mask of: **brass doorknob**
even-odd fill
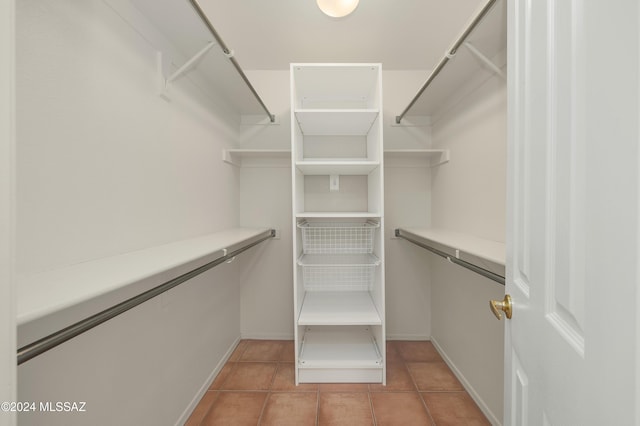
[[[512,301],[510,295],[507,293],[502,301],[496,300],[490,300],[489,304],[492,311],[498,320],[502,320],[502,314],[500,311],[504,312],[508,320],[512,318]]]

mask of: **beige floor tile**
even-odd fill
[[[198,404],[185,424],[185,426],[199,426],[211,407],[218,395],[218,392],[207,391]]]
[[[420,391],[460,391],[464,390],[462,385],[444,362],[413,362],[407,364],[408,369],[416,384]]]
[[[370,391],[375,392],[406,391],[417,391],[412,378],[403,362],[389,362],[387,365],[387,375],[386,386],[379,384],[370,384],[369,387]]]
[[[465,392],[447,392],[443,393],[433,392],[421,393],[431,415],[438,426],[442,425],[449,426],[457,425],[482,426],[490,424],[482,412],[478,407],[470,396]]]
[[[229,373],[226,379],[222,384],[221,389],[226,390],[256,390],[265,391],[270,389],[277,367],[277,363],[247,362],[238,362]]]
[[[278,392],[270,394],[265,407],[260,424],[263,426],[310,426],[316,425],[318,398],[318,392]]]
[[[293,363],[280,363],[274,380],[271,389],[273,391],[293,391],[297,392],[302,391],[308,391],[315,392],[319,389],[317,384],[303,384],[295,385],[295,372]]]
[[[368,393],[349,392],[345,393],[338,393],[326,392],[320,394],[318,420],[318,425],[323,426],[370,426],[374,424],[373,421],[372,411]]]
[[[220,392],[216,391],[219,395],[214,402],[201,424],[203,426],[227,426],[231,425],[238,426],[253,426],[257,425],[268,393],[264,392]]]
[[[271,361],[276,362],[280,360],[280,358],[284,343],[283,341],[265,340],[249,340],[245,349],[240,358],[240,361],[245,362],[264,362]]]
[[[370,394],[372,402],[375,420],[377,426],[417,426],[432,425],[431,419],[427,412],[423,402],[417,392],[373,392]]]
[[[396,341],[398,351],[403,360],[407,362],[419,362],[442,361],[441,357],[433,345],[430,341]]]

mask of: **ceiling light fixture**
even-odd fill
[[[328,16],[336,18],[340,18],[348,15],[354,11],[358,5],[359,0],[317,0],[317,4],[320,9]]]

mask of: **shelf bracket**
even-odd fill
[[[222,154],[222,161],[226,163],[236,167],[240,167],[241,165],[235,158],[227,149],[223,149]]]
[[[436,167],[444,164],[449,162],[450,160],[450,150],[447,149],[440,153],[439,159],[431,162],[430,165],[432,167]]]
[[[157,63],[161,86],[159,95],[169,102],[171,100],[168,93],[169,83],[173,82],[184,75],[193,68],[202,57],[211,50],[211,48],[217,45],[217,43],[212,41],[205,46],[191,58],[175,71],[170,76],[166,77],[166,68],[163,57],[162,52],[158,52]]]
[[[488,67],[497,74],[504,79],[506,79],[506,76],[502,70],[492,61],[488,58],[474,46],[469,42],[465,42],[464,45],[475,57],[481,61]]]

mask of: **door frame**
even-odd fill
[[[14,279],[15,215],[15,70],[15,0],[2,0],[0,4],[0,312],[2,316],[0,320],[0,402],[16,401],[17,395],[16,387],[17,379],[16,348],[16,303]],[[0,411],[0,426],[16,425],[16,413]]]

